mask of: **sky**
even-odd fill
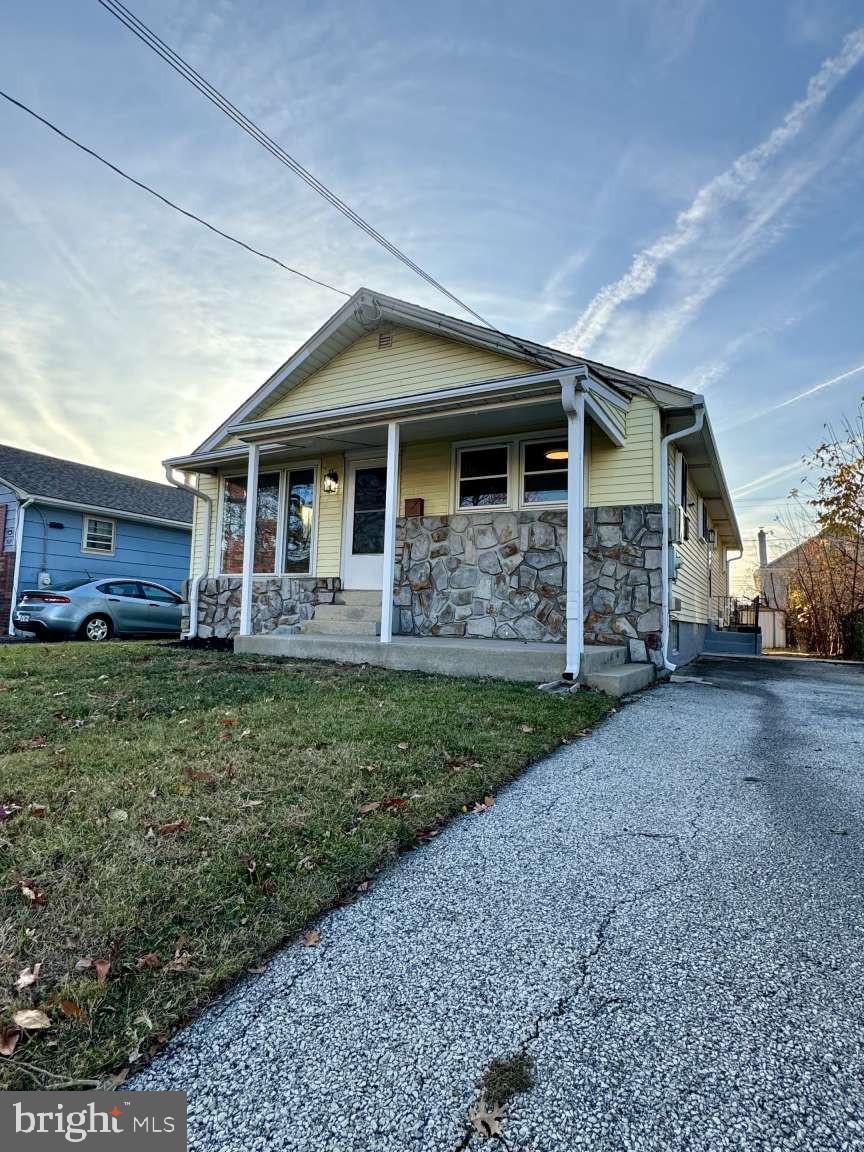
[[[738,571],[752,565],[757,528],[766,526],[771,556],[786,550],[789,532],[776,522],[787,492],[807,474],[800,461],[864,394],[864,10],[857,0],[623,0],[514,3],[510,0],[280,3],[269,0],[129,0],[133,11],[316,175],[435,277],[501,329],[704,393],[748,551]],[[163,459],[190,451],[344,301],[250,255],[172,212],[0,99],[0,439],[19,446],[158,480]],[[0,87],[143,182],[247,242],[349,293],[363,285],[445,311],[452,306],[331,208],[157,58],[94,0],[6,0],[0,18]]]

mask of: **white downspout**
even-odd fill
[[[669,528],[669,472],[668,449],[672,443],[700,431],[704,423],[705,409],[704,397],[696,395],[693,402],[694,420],[691,425],[673,433],[668,434],[661,440],[660,459],[660,480],[662,531],[661,570],[661,650],[664,670],[674,671],[677,666],[668,660],[670,585],[670,550],[671,546]]]
[[[203,564],[201,572],[194,576],[189,586],[189,602],[190,606],[188,630],[181,639],[192,640],[197,636],[199,611],[199,594],[201,582],[209,575],[210,553],[210,541],[212,510],[212,498],[190,484],[176,479],[170,466],[165,463],[164,468],[166,478],[172,485],[189,492],[204,503],[203,525],[204,539]],[[193,537],[192,543],[194,563],[194,549],[195,541]]]
[[[256,443],[249,443],[248,454],[243,563],[239,627],[238,636],[252,636],[252,595],[254,580],[254,567],[256,535],[260,446]]]
[[[725,589],[724,598],[730,599],[730,567],[731,563],[742,558],[744,553],[743,547],[737,551],[737,555],[731,555],[727,551],[725,559]]]
[[[16,520],[15,543],[15,558],[13,572],[13,579],[11,591],[11,601],[8,634],[12,636],[17,634],[15,630],[13,620],[18,598],[18,590],[23,540],[23,535],[26,509],[34,503],[31,496],[18,505]]]
[[[394,421],[388,424],[387,460],[383,557],[383,572],[380,635],[380,643],[389,644],[392,640],[393,594],[395,553],[396,520],[398,515],[398,501],[400,478],[399,468],[400,452],[400,424]]]
[[[578,680],[584,643],[583,633],[584,619],[583,601],[584,497],[583,490],[584,454],[585,387],[583,382],[575,376],[562,377],[562,406],[567,417],[568,435],[567,551],[566,560],[566,652],[565,679]]]

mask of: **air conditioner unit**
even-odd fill
[[[675,505],[674,513],[670,519],[670,542],[677,544],[682,543],[689,539],[689,518],[684,507],[680,505]]]

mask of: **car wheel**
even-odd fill
[[[79,633],[82,639],[93,642],[100,642],[108,640],[112,634],[112,626],[111,622],[107,617],[100,615],[96,615],[87,619],[82,625]]]

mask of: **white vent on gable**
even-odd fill
[[[393,331],[379,331],[378,336],[378,350],[383,350],[391,348],[393,343]]]

